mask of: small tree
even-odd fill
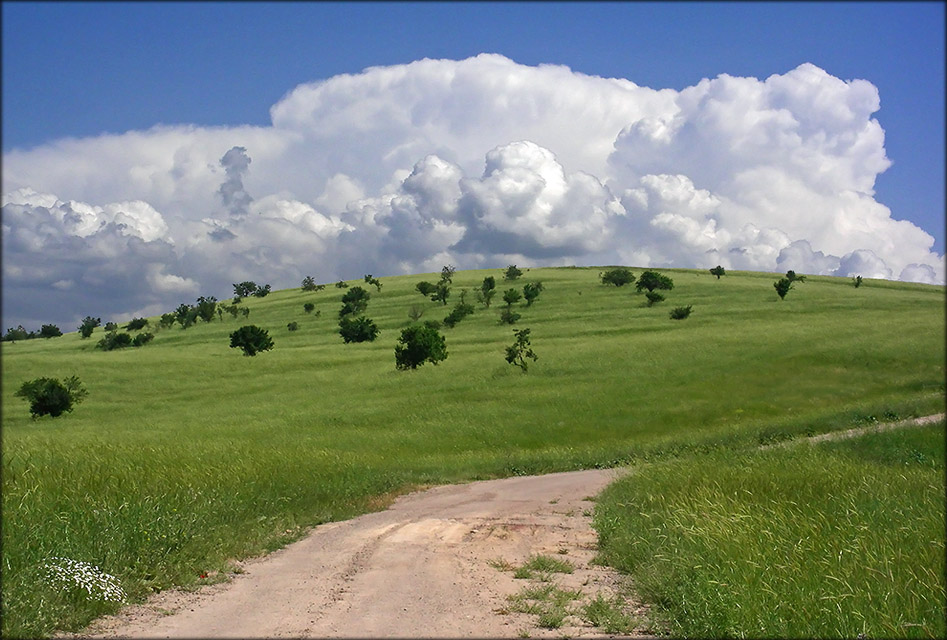
[[[524,285],[523,294],[527,307],[531,306],[533,302],[537,299],[539,295],[544,289],[544,287],[541,282],[536,282],[532,283],[528,283]]]
[[[40,337],[48,339],[54,337],[58,337],[63,335],[59,327],[53,324],[46,324],[41,327],[39,334],[39,338]]]
[[[793,288],[792,281],[787,278],[782,278],[773,284],[780,299],[783,300],[788,292]]]
[[[506,347],[506,361],[512,365],[519,366],[524,373],[528,371],[528,359],[535,361],[539,358],[531,349],[529,336],[530,332],[529,327],[521,330],[514,330],[515,341],[513,345]]]
[[[607,285],[613,285],[617,287],[621,287],[634,282],[635,278],[630,269],[623,267],[616,268],[606,271],[600,274],[601,282]]]
[[[161,315],[159,322],[159,327],[164,328],[169,328],[173,326],[177,319],[176,313],[170,312],[172,313],[166,313]]]
[[[402,330],[399,343],[395,348],[396,367],[398,370],[415,369],[426,362],[430,362],[434,365],[446,359],[447,355],[446,340],[430,322],[424,324],[410,326]]]
[[[230,334],[230,348],[240,348],[246,357],[254,356],[258,353],[272,349],[274,344],[267,331],[254,325],[248,325],[240,328]]]
[[[711,274],[715,276],[719,280],[721,276],[726,274],[725,268],[719,265],[709,270]]]
[[[257,290],[257,286],[255,282],[251,281],[245,281],[238,284],[233,284],[234,296],[237,298],[247,297],[254,294]]]
[[[66,412],[71,412],[74,405],[79,403],[89,394],[76,375],[62,381],[52,378],[38,378],[23,383],[15,395],[23,398],[30,403],[31,418],[36,418],[43,415],[57,417]]]
[[[258,287],[253,293],[252,295],[256,297],[260,297],[261,298],[267,296],[271,291],[271,284],[267,284],[262,287]]]
[[[802,283],[806,281],[806,276],[802,275],[797,275],[793,270],[789,270],[786,274],[786,278],[791,282],[789,283],[798,282]]]
[[[86,316],[79,327],[78,330],[83,339],[90,337],[96,327],[100,326],[101,322],[101,318],[94,318],[90,316]]]
[[[129,333],[119,333],[115,331],[111,331],[106,333],[104,337],[97,343],[97,348],[107,351],[129,347],[134,343]]]
[[[502,309],[500,316],[500,324],[514,324],[521,318],[521,314],[514,311],[509,307]]]
[[[450,293],[449,283],[445,281],[440,281],[436,286],[430,297],[435,302],[439,301],[446,306]]]
[[[669,290],[673,289],[673,281],[667,276],[651,270],[647,270],[641,274],[636,285],[637,292],[641,292],[644,288],[651,292],[655,289]]]
[[[672,319],[678,320],[687,318],[691,313],[692,307],[693,306],[689,305],[685,307],[678,307],[674,309],[670,312],[669,317]]]
[[[452,265],[445,265],[441,271],[440,282],[448,284],[452,284],[452,278],[456,271],[456,268]]]
[[[357,315],[366,311],[370,296],[369,292],[361,287],[357,286],[348,290],[342,297],[342,307],[339,313],[340,318],[349,315]]]
[[[512,305],[520,300],[522,296],[518,290],[512,288],[503,293],[503,299],[506,304],[508,309],[512,307]]]
[[[436,289],[436,285],[426,281],[421,281],[416,284],[416,290],[424,296],[427,297],[434,293]]]
[[[135,336],[131,343],[133,347],[140,347],[150,342],[154,339],[154,334],[148,332],[146,333],[142,333]]]
[[[504,279],[507,281],[513,281],[520,277],[523,272],[515,265],[509,265],[504,272]]]
[[[345,316],[340,319],[339,324],[339,332],[345,343],[374,341],[379,333],[377,325],[370,319],[363,316],[355,317]]]
[[[206,297],[202,296],[197,299],[197,304],[195,307],[198,317],[208,323],[212,321],[217,309],[217,299],[213,296]]]
[[[376,287],[376,291],[381,291],[382,283],[378,279],[373,277],[370,273],[364,276],[364,280],[367,284],[372,285]]]
[[[35,338],[35,334],[32,332],[28,332],[22,325],[18,325],[17,328],[9,328],[3,338],[4,341],[14,342],[18,340],[26,340]]]
[[[419,304],[413,304],[410,308],[408,312],[409,317],[412,321],[416,322],[423,316],[424,312],[424,308]]]
[[[340,289],[344,288],[348,288],[350,286],[345,282],[341,280],[335,284],[336,289],[337,288],[341,288]]]
[[[480,288],[476,291],[477,300],[487,308],[489,308],[492,300],[496,292],[496,279],[492,276],[487,276],[483,281]]]
[[[112,332],[117,331],[119,327],[118,326],[115,322],[110,321],[106,323],[104,328],[106,332]]]
[[[854,288],[855,287],[856,288],[860,287],[863,281],[863,280],[862,276],[858,275],[852,278]]]
[[[646,297],[648,301],[648,306],[650,307],[657,303],[665,300],[665,297],[660,293],[650,291],[646,293]]]
[[[291,332],[293,332],[298,330],[298,323],[294,321],[289,323],[288,322],[287,329]]]
[[[301,287],[303,291],[316,291],[317,285],[313,277],[308,275],[302,280]]]
[[[460,300],[455,306],[449,315],[444,319],[443,324],[451,328],[452,328],[464,318],[469,315],[473,314],[475,310],[473,306],[465,302],[466,289],[461,294]]]
[[[308,302],[303,305],[304,311],[305,313],[309,314],[313,311],[315,307],[314,303],[310,302]]]

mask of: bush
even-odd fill
[[[520,292],[516,289],[511,288],[506,291],[503,295],[503,299],[506,304],[508,309],[515,303],[519,301],[522,296]]]
[[[125,329],[128,330],[132,330],[136,331],[141,329],[148,325],[149,323],[148,319],[144,318],[134,318],[126,324]]]
[[[423,281],[416,284],[416,290],[427,298],[429,296],[436,291],[436,286],[428,281]]]
[[[251,294],[255,297],[259,297],[261,298],[266,296],[270,293],[271,289],[271,284],[267,284],[262,287],[259,287]]]
[[[246,356],[254,356],[259,352],[269,350],[273,348],[274,342],[269,336],[267,331],[254,325],[248,325],[240,328],[230,334],[230,348],[240,348]]]
[[[233,284],[233,289],[235,298],[243,298],[254,294],[257,289],[256,283],[252,281],[245,281],[238,284]]]
[[[39,334],[39,338],[40,337],[48,339],[54,337],[58,337],[63,335],[59,327],[53,324],[46,324],[41,327]]]
[[[859,275],[852,278],[854,288],[855,287],[856,288],[860,287],[863,281],[863,277]]]
[[[4,341],[14,342],[18,340],[26,340],[35,338],[37,336],[32,332],[28,332],[22,325],[18,325],[17,329],[9,328],[3,338]]]
[[[65,412],[71,412],[74,405],[80,403],[88,393],[75,375],[61,382],[52,378],[40,378],[24,382],[15,395],[26,399],[30,404],[30,412],[33,419],[46,414],[56,418]]]
[[[709,270],[711,274],[715,276],[719,280],[721,276],[726,274],[725,268],[719,265]]]
[[[133,347],[138,347],[142,346],[146,344],[154,339],[154,334],[150,333],[143,333],[138,335],[133,339],[131,343]]]
[[[601,281],[604,284],[619,287],[629,284],[635,281],[635,277],[629,268],[621,267],[606,271],[600,275]]]
[[[641,292],[644,288],[651,292],[655,289],[669,290],[673,289],[673,283],[672,279],[655,271],[647,270],[641,274],[636,285],[637,292]]]
[[[395,348],[396,367],[398,370],[415,369],[426,362],[430,362],[435,365],[447,357],[446,340],[430,322],[422,325],[411,326],[402,330],[399,343]]]
[[[783,300],[788,291],[793,288],[792,281],[787,278],[782,278],[773,284],[780,299]]]
[[[440,279],[440,283],[451,284],[452,282],[452,278],[456,270],[453,265],[447,265],[442,267]]]
[[[514,324],[521,318],[521,314],[514,312],[511,308],[507,307],[501,312],[500,317],[500,324]]]
[[[317,286],[314,280],[311,276],[306,276],[302,281],[301,285],[303,291],[316,291]]]
[[[197,303],[194,308],[196,311],[196,315],[206,322],[211,322],[217,311],[217,299],[213,296],[206,297],[202,296],[197,299]]]
[[[117,331],[119,327],[118,326],[115,322],[109,322],[106,323],[104,328],[106,332],[112,332]]]
[[[530,306],[544,289],[544,287],[541,282],[524,284],[523,295],[526,302],[526,306]]]
[[[312,313],[315,307],[314,303],[308,302],[303,305],[304,310],[306,314]]]
[[[177,317],[175,313],[166,313],[161,315],[159,322],[159,327],[164,328],[170,328],[176,321]]]
[[[516,265],[509,265],[504,272],[504,279],[507,281],[514,281],[522,275],[522,270],[518,269]]]
[[[337,288],[341,288],[340,289],[344,288],[348,288],[349,286],[348,284],[341,280],[335,284],[336,289]]]
[[[298,323],[294,321],[287,324],[287,328],[290,332],[297,331],[298,329]]]
[[[97,344],[97,348],[107,351],[128,347],[132,345],[133,341],[129,333],[119,333],[116,331],[109,331]]]
[[[101,322],[101,318],[95,318],[88,316],[83,319],[82,323],[78,328],[79,333],[83,339],[90,337],[96,327],[100,326]]]
[[[461,299],[448,316],[444,319],[443,324],[451,328],[452,328],[464,318],[469,315],[473,314],[475,310],[473,306],[465,302]]]
[[[657,303],[665,300],[665,297],[660,293],[650,291],[646,293],[646,297],[648,301],[648,306],[650,307]]]
[[[341,319],[339,323],[339,332],[345,343],[374,341],[379,333],[377,325],[369,318],[362,316],[354,318],[347,316]]]
[[[529,335],[531,330],[528,328],[517,331],[514,331],[515,340],[514,344],[506,348],[506,362],[520,367],[523,372],[527,372],[528,366],[527,359],[537,360],[538,356],[531,350]]]
[[[794,282],[798,282],[802,283],[806,280],[806,276],[802,275],[797,275],[794,270],[790,270],[786,272],[786,277],[790,282],[790,283]]]
[[[689,305],[685,307],[678,307],[674,309],[670,312],[669,317],[676,320],[685,319],[691,314],[692,307],[693,306]]]
[[[492,276],[487,276],[483,281],[476,293],[477,300],[487,308],[489,308],[492,300],[496,292],[496,279]]]
[[[339,313],[340,318],[350,315],[357,315],[365,311],[367,307],[370,295],[363,287],[356,286],[347,291],[342,298],[342,307]]]
[[[367,284],[372,285],[376,287],[376,291],[381,291],[382,283],[378,279],[373,277],[370,273],[364,276],[364,280]]]

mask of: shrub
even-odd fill
[[[377,325],[369,318],[362,316],[353,318],[345,315],[339,322],[339,332],[345,343],[374,341],[379,333]]]
[[[621,267],[606,271],[600,275],[601,281],[604,284],[619,287],[629,284],[635,281],[635,277],[629,268]]]
[[[349,286],[348,284],[341,280],[335,284],[336,289],[337,288],[341,288],[340,289],[344,288],[348,288]]]
[[[125,325],[125,330],[132,330],[136,331],[141,329],[148,325],[149,323],[148,319],[144,318],[134,318]]]
[[[465,317],[474,313],[475,310],[473,306],[461,299],[448,316],[444,319],[443,324],[451,328],[452,328]]]
[[[106,332],[112,332],[117,331],[119,327],[118,326],[115,322],[109,322],[106,323],[104,328]]]
[[[412,326],[403,329],[399,338],[399,343],[395,348],[396,367],[398,370],[415,369],[426,362],[430,362],[435,365],[447,357],[446,340],[432,323]]]
[[[521,318],[521,314],[514,312],[510,307],[506,307],[500,314],[500,324],[514,324]]]
[[[306,314],[312,313],[315,307],[314,303],[308,302],[303,305],[304,310]]]
[[[78,328],[79,333],[83,339],[88,338],[92,335],[94,328],[100,326],[101,322],[101,318],[93,318],[90,316],[86,316],[83,320],[81,324]]]
[[[447,265],[442,267],[440,279],[440,283],[451,284],[452,282],[452,278],[457,269],[452,265]]]
[[[852,278],[854,287],[856,288],[860,287],[863,281],[863,277],[859,275]]]
[[[48,339],[54,337],[58,337],[63,335],[59,327],[53,324],[46,324],[41,327],[39,334],[39,338],[40,337]]]
[[[18,340],[26,340],[35,338],[37,336],[32,332],[28,332],[22,325],[18,325],[17,329],[9,328],[3,338],[4,341],[14,342]]]
[[[637,292],[641,292],[644,288],[651,292],[655,289],[669,290],[673,289],[673,281],[667,276],[651,270],[647,270],[641,274],[636,285]]]
[[[506,304],[509,309],[512,305],[520,300],[522,296],[518,290],[511,288],[506,291],[503,295],[503,299]]]
[[[307,275],[302,281],[301,285],[302,291],[315,291],[317,287],[316,283],[312,277]]]
[[[487,276],[483,281],[476,293],[477,300],[487,308],[489,308],[492,300],[496,292],[496,279],[492,276]]]
[[[251,294],[255,297],[259,297],[261,298],[266,296],[270,293],[271,289],[271,284],[267,284],[262,287],[259,287]]]
[[[176,314],[172,313],[164,313],[160,318],[159,323],[159,327],[164,328],[170,328],[176,321]]]
[[[506,347],[506,361],[512,365],[519,366],[524,373],[527,372],[528,366],[527,358],[537,361],[538,357],[531,349],[529,336],[530,332],[529,327],[518,331],[514,330],[515,341],[513,345]]]
[[[206,322],[211,322],[217,310],[217,299],[213,296],[206,297],[202,296],[197,299],[197,303],[194,308],[196,312],[196,315]]]
[[[526,306],[530,306],[544,289],[544,287],[541,282],[524,284],[523,295],[526,302]]]
[[[436,291],[436,286],[428,281],[423,281],[416,284],[416,290],[427,298],[429,296]]]
[[[132,346],[137,347],[143,346],[154,339],[154,334],[150,333],[143,333],[135,336],[135,337],[132,341]]]
[[[685,307],[678,307],[672,310],[669,315],[670,318],[678,320],[687,318],[691,313],[693,306],[689,305]]]
[[[289,323],[288,322],[287,328],[290,332],[297,331],[298,329],[298,323],[294,321]]]
[[[364,276],[364,280],[367,284],[372,285],[376,287],[376,291],[381,291],[382,283],[378,279],[373,277],[370,273]]]
[[[719,280],[721,276],[726,274],[725,268],[719,265],[709,270],[711,274],[715,276]]]
[[[273,348],[274,342],[269,336],[267,331],[254,325],[246,325],[231,333],[230,336],[230,348],[240,348],[246,356],[254,356],[259,352],[269,350]]]
[[[361,287],[357,286],[348,290],[342,297],[342,307],[339,313],[340,318],[350,315],[357,315],[365,311],[367,307],[370,295],[366,290]]]
[[[788,291],[793,288],[792,281],[787,278],[782,278],[773,284],[780,299],[783,300]]]
[[[514,281],[522,275],[522,270],[518,269],[516,265],[509,265],[504,272],[504,279],[507,281]]]
[[[233,284],[234,294],[235,298],[243,298],[254,294],[257,289],[256,283],[252,281],[245,281],[238,284]],[[239,302],[236,299],[235,302]]]
[[[786,272],[786,277],[790,282],[790,283],[794,282],[798,282],[802,283],[806,280],[806,276],[802,275],[797,275],[794,270],[790,270]]]
[[[119,333],[116,331],[109,331],[97,344],[97,348],[107,351],[123,348],[131,346],[133,341],[129,333]]]
[[[422,317],[424,312],[424,308],[419,304],[413,304],[409,310],[408,315],[411,320],[416,322]]]
[[[72,376],[62,381],[52,378],[39,378],[24,382],[16,393],[16,397],[22,397],[30,403],[30,412],[33,419],[46,414],[56,418],[65,412],[71,412],[74,405],[80,403],[88,393],[76,376]]]
[[[648,306],[650,307],[657,303],[665,300],[665,297],[660,293],[650,291],[646,293],[646,297],[648,301]]]
[[[440,281],[435,287],[434,291],[430,296],[432,300],[436,302],[439,301],[446,306],[450,293],[449,283],[445,281]]]

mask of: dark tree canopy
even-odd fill
[[[787,278],[782,278],[773,284],[780,299],[783,300],[788,292],[793,288],[792,281]]]
[[[541,282],[535,282],[533,283],[528,283],[524,285],[523,296],[526,302],[526,306],[531,306],[533,302],[537,299],[539,295],[544,289],[544,287]]]
[[[620,267],[603,272],[600,276],[602,284],[613,285],[617,287],[621,287],[627,284],[634,282],[635,278],[630,269],[624,267]]]
[[[676,320],[685,319],[690,316],[693,306],[689,305],[685,307],[678,307],[674,309],[670,312],[669,317]]]
[[[90,316],[86,316],[83,320],[78,330],[83,339],[90,337],[96,327],[100,326],[101,322],[101,318],[94,318]]]
[[[313,277],[308,275],[302,280],[301,287],[303,291],[317,291],[317,285]]]
[[[342,297],[342,306],[339,313],[340,318],[351,315],[357,315],[363,313],[367,308],[368,303],[370,299],[370,293],[362,287],[356,286],[348,290]]]
[[[403,329],[399,338],[399,343],[395,348],[396,368],[400,370],[415,369],[426,362],[430,362],[435,365],[447,358],[446,340],[432,324],[425,323],[420,325],[414,325]]]
[[[62,332],[59,327],[53,324],[44,324],[41,328],[39,334],[40,337],[50,339],[48,338],[63,336]]]
[[[797,275],[794,270],[790,270],[786,272],[786,277],[791,283],[796,282],[803,282],[806,280],[806,276],[802,275]]]
[[[711,274],[715,276],[719,280],[721,276],[726,275],[726,271],[724,267],[719,265],[709,270]]]
[[[80,403],[88,393],[76,375],[61,381],[56,379],[43,377],[28,381],[23,383],[15,395],[23,398],[30,403],[30,412],[33,419],[46,414],[56,418],[65,412],[71,412],[74,405]]]
[[[355,317],[345,316],[339,320],[339,333],[345,344],[370,341],[374,341],[379,333],[377,325],[369,318],[362,316]]]
[[[513,281],[520,277],[523,272],[515,265],[509,265],[504,272],[504,279],[508,281]]]
[[[253,295],[257,289],[256,283],[252,281],[245,281],[238,284],[233,284],[234,296],[242,298]]]
[[[529,336],[530,332],[529,327],[521,330],[514,330],[515,341],[513,345],[506,347],[506,361],[521,368],[523,372],[527,372],[528,368],[528,364],[527,359],[537,360],[538,356],[531,349]]]
[[[236,330],[230,334],[230,348],[240,348],[246,356],[254,356],[260,352],[269,350],[274,347],[274,342],[269,336],[267,331],[254,325],[246,325]]]
[[[508,308],[521,299],[523,295],[516,289],[512,288],[503,293],[503,299],[506,304]]]
[[[655,289],[669,290],[673,289],[673,280],[667,276],[651,270],[646,270],[640,276],[636,284],[636,288],[640,293],[644,288],[651,292]]]

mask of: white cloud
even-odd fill
[[[875,178],[888,167],[883,130],[873,116],[880,104],[877,89],[865,80],[841,80],[810,64],[762,80],[721,75],[680,91],[643,88],[628,80],[599,78],[554,65],[524,66],[498,55],[486,54],[460,61],[427,59],[299,85],[271,108],[271,127],[164,127],[85,139],[65,139],[33,149],[8,152],[3,157],[4,314],[33,323],[71,296],[73,317],[95,312],[97,304],[122,312],[176,305],[179,297],[229,294],[231,283],[247,279],[294,287],[305,274],[322,280],[439,269],[441,260],[465,268],[503,264],[580,264],[624,262],[638,266],[700,266],[843,274],[862,268],[860,275],[943,283],[945,258],[931,252],[933,238],[874,199]],[[116,288],[98,284],[112,278],[126,283]]]

